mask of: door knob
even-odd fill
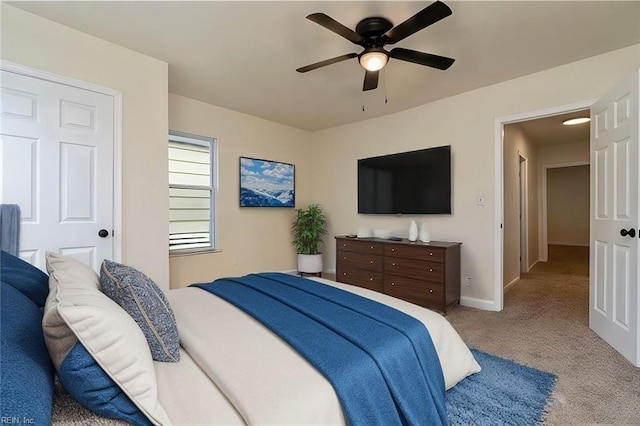
[[[623,229],[620,231],[620,235],[624,237],[625,236],[629,236],[632,238],[634,238],[636,234],[636,230],[633,228],[628,229],[630,230]]]
[[[102,238],[106,238],[109,234],[109,233],[106,229],[102,229],[98,231],[98,236]]]

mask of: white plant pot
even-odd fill
[[[309,273],[317,273],[322,272],[323,266],[322,255],[320,254],[310,255],[298,254],[298,272]]]

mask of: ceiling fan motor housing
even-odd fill
[[[375,41],[383,36],[388,31],[393,28],[393,25],[390,21],[383,17],[371,17],[361,20],[356,27],[356,32],[364,38],[364,42],[370,41],[376,44]],[[382,47],[383,43],[378,46],[369,46],[365,45],[364,47]]]

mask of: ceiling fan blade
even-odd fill
[[[378,85],[379,71],[366,71],[363,86],[363,91],[367,91],[376,89]]]
[[[340,23],[335,20],[327,15],[322,13],[314,13],[307,16],[306,18],[345,38],[355,44],[360,44],[364,39],[359,34]]]
[[[410,62],[443,70],[448,69],[455,61],[455,59],[427,53],[401,48],[394,48],[389,53],[389,57]]]
[[[413,34],[427,27],[452,14],[451,9],[445,4],[439,1],[436,1],[392,29],[385,36],[390,40],[390,44],[396,43]]]
[[[350,53],[322,61],[312,64],[296,69],[296,71],[300,73],[304,73],[312,70],[343,61],[349,59],[359,56],[355,53]]]

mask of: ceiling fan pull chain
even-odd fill
[[[383,82],[384,88],[385,100],[385,104],[388,104],[387,92],[386,81],[386,70],[383,70]]]

